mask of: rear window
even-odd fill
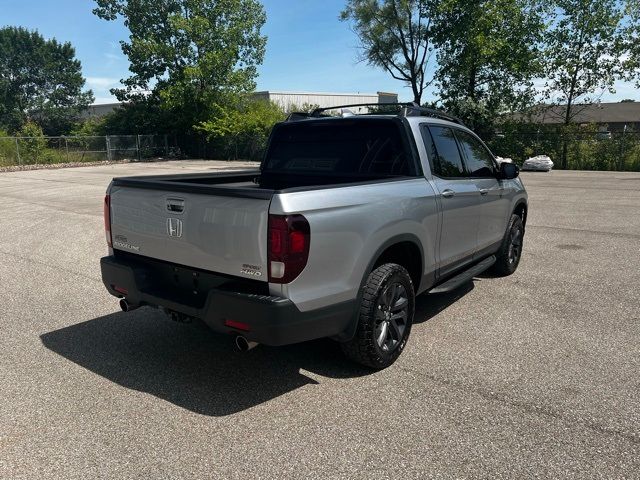
[[[348,121],[325,120],[282,124],[274,131],[263,167],[263,172],[278,172],[290,174],[314,175],[337,174],[360,176],[398,176],[415,175],[415,168],[405,146],[399,123],[387,120]]]

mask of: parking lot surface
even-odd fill
[[[483,276],[453,294],[419,296],[415,324],[406,350],[394,366],[376,374],[344,361],[337,346],[327,339],[281,348],[259,347],[247,353],[235,353],[231,337],[215,335],[202,326],[171,323],[160,311],[144,307],[128,314],[119,312],[116,299],[107,294],[100,280],[99,258],[106,253],[101,200],[112,176],[228,169],[246,165],[223,162],[169,162],[3,173],[0,180],[0,478],[408,478],[640,478],[640,174],[608,172],[522,173],[531,200],[523,260],[517,273],[504,279]]]

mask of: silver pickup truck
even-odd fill
[[[405,348],[412,324],[416,294],[451,291],[490,267],[499,275],[513,274],[520,260],[527,215],[527,195],[514,164],[497,164],[489,149],[473,132],[442,112],[406,105],[399,114],[327,116],[321,108],[309,114],[297,114],[274,127],[261,169],[223,174],[213,173],[114,178],[103,203],[109,255],[101,259],[102,278],[108,292],[120,299],[120,306],[125,312],[144,305],[162,308],[175,320],[203,319],[213,330],[234,335],[239,348],[247,349],[259,343],[275,346],[328,337],[340,342],[347,357],[377,370],[391,365]]]

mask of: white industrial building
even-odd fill
[[[398,95],[395,93],[381,92],[373,93],[340,93],[306,92],[260,91],[253,93],[254,98],[258,99],[269,100],[277,104],[287,112],[300,108],[312,106],[329,107],[341,105],[352,104],[372,103],[376,104],[393,103],[398,102]],[[106,104],[92,104],[81,114],[82,118],[97,118],[102,117],[110,113],[123,104],[115,102]],[[356,113],[365,113],[369,110],[365,107],[351,109]]]
[[[272,101],[277,104],[286,111],[290,111],[304,107],[311,106],[329,107],[341,105],[369,103],[379,104],[388,103],[394,103],[398,102],[398,95],[395,93],[382,92],[372,93],[335,93],[313,92],[295,92],[273,91],[260,91],[253,94],[255,98]],[[369,110],[364,107],[357,109],[351,109],[356,113],[365,113]]]
[[[112,102],[114,103],[93,104],[89,105],[86,110],[83,111],[80,116],[84,119],[89,118],[97,118],[104,117],[118,108],[123,104],[120,102]]]

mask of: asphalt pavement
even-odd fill
[[[453,293],[418,297],[416,321],[407,349],[393,367],[376,374],[345,361],[334,342],[322,340],[280,348],[258,347],[247,353],[234,352],[232,338],[214,334],[201,325],[174,324],[156,310],[146,307],[124,315],[101,283],[98,261],[106,253],[101,200],[112,176],[231,169],[248,165],[222,162],[169,162],[0,173],[0,478],[75,479],[126,478],[640,478],[640,173],[580,172],[522,173],[531,200],[522,264],[508,279],[484,276]]]

